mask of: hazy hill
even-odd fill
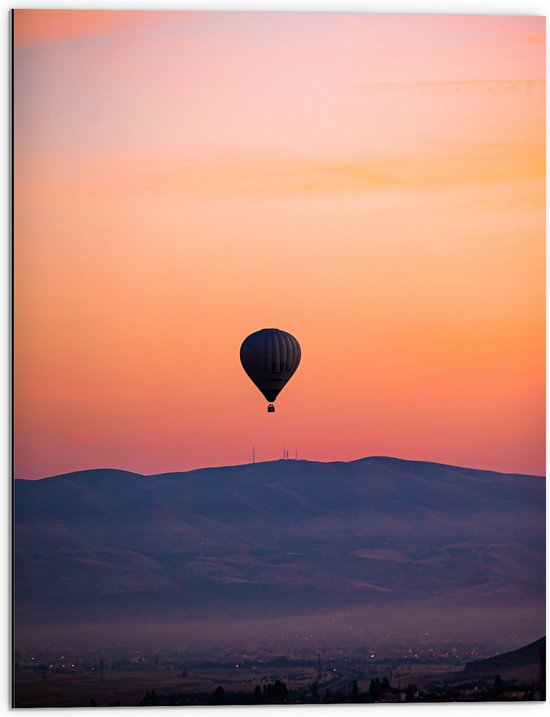
[[[149,476],[108,469],[77,472],[35,481],[16,480],[15,505],[17,618],[20,626],[130,618],[167,621],[188,618],[262,618],[381,609],[392,610],[397,624],[406,615],[413,621],[424,610],[458,619],[468,609],[489,614],[523,615],[530,625],[516,631],[518,645],[544,631],[545,479],[538,477],[497,473],[429,463],[374,457],[351,462],[322,463],[290,460]]]
[[[472,661],[466,664],[463,672],[464,678],[478,678],[483,676],[500,674],[503,679],[508,679],[509,675],[522,678],[525,672],[534,680],[538,679],[541,662],[541,657],[545,654],[547,638],[543,637],[517,650],[497,655],[489,659]]]
[[[544,635],[535,641],[516,650],[500,653],[493,657],[467,662],[463,669],[443,673],[440,671],[436,673],[430,672],[416,676],[418,684],[425,688],[436,683],[454,686],[460,685],[493,684],[497,675],[510,686],[514,684],[529,685],[539,681],[541,675],[544,671],[546,647],[546,639]]]
[[[542,637],[535,641],[516,650],[499,654],[491,658],[467,662],[463,670],[446,673],[422,678],[423,685],[434,681],[445,682],[452,685],[494,681],[497,675],[506,682],[524,684],[528,685],[538,681],[541,674],[541,659],[543,666],[546,649],[546,638]]]

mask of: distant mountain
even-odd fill
[[[463,670],[440,674],[424,679],[424,683],[435,680],[443,681],[449,684],[470,683],[493,681],[498,675],[504,681],[509,683],[530,684],[537,682],[545,673],[546,638],[543,637],[516,650],[503,653],[487,659],[467,662]]]
[[[401,615],[419,608],[458,614],[463,609],[494,611],[533,611],[537,634],[544,632],[545,544],[545,479],[535,476],[509,474],[375,456],[356,461],[325,463],[289,460],[148,476],[111,469],[83,471],[32,481],[15,481],[16,613],[20,627],[133,616],[150,621],[189,618],[287,616],[344,610],[384,608]]]
[[[456,686],[461,684],[467,686],[479,684],[492,684],[498,675],[509,687],[516,683],[523,685],[530,685],[539,681],[544,682],[545,678],[546,637],[544,636],[535,641],[516,650],[501,653],[489,658],[467,662],[463,669],[448,672],[426,673],[417,677],[418,684],[425,688],[430,685],[436,683]]]
[[[517,650],[497,655],[491,658],[469,662],[465,666],[463,673],[465,677],[500,674],[505,677],[510,671],[514,674],[521,670],[528,668],[534,675],[533,679],[537,679],[541,664],[541,657],[545,656],[546,644],[546,638],[543,637]]]

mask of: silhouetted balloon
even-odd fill
[[[264,396],[268,402],[273,402],[297,369],[301,358],[301,348],[295,337],[288,333],[278,329],[271,328],[260,330],[249,335],[243,342],[240,349],[240,357],[242,365],[245,371]]]

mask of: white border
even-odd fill
[[[22,0],[14,5],[0,0],[3,12],[3,36],[6,40],[0,59],[4,107],[9,107],[10,60],[9,29],[10,23],[9,10],[13,7],[19,8],[48,9],[204,10],[354,12],[470,14],[545,15],[550,6],[545,0],[506,0],[492,1],[458,0],[436,1],[394,0],[371,2],[364,0],[190,0],[186,2],[172,2],[165,0],[158,6],[151,2],[120,0],[113,2],[104,1],[75,3],[68,0]],[[402,711],[412,711],[414,715],[439,714],[441,710],[456,717],[470,717],[473,712],[488,717],[495,715],[514,716],[531,709],[530,715],[539,715],[550,710],[550,703],[536,705],[515,703],[497,704],[470,704],[453,703],[448,705],[372,705],[367,708],[378,713],[389,710],[398,717],[403,717]],[[10,415],[9,362],[9,350],[6,345],[0,352],[0,372],[5,379],[0,386],[1,397],[0,404],[5,408],[0,414],[0,432],[4,439],[0,444],[1,463],[5,466],[6,483],[1,492],[5,500],[5,524],[0,534],[5,560],[2,572],[9,586],[9,560],[11,536],[11,507],[9,503],[9,477],[11,473],[9,438]],[[244,711],[248,714],[260,715],[275,714],[283,716],[300,715],[304,717],[332,717],[343,714],[353,716],[365,713],[365,705],[327,706],[303,706],[274,706],[259,708],[226,707],[222,708],[185,708],[185,714],[209,717],[223,717],[226,713],[235,715]],[[9,712],[11,646],[10,641],[10,600],[8,587],[0,593],[2,621],[1,643],[5,645],[3,679],[5,687],[0,698],[0,715]],[[9,343],[10,270],[9,259],[10,229],[6,213],[6,238],[0,254],[2,285],[0,293],[0,334],[8,340],[1,345]],[[0,181],[7,205],[11,178],[7,159],[9,155],[9,115],[5,111],[1,117],[5,157]],[[139,714],[158,715],[160,710],[153,708],[139,708]],[[67,709],[49,709],[46,714],[67,715]],[[44,710],[27,709],[25,713],[44,715]],[[100,714],[114,713],[116,709],[102,708]]]

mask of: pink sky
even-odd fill
[[[16,477],[34,478],[75,469],[110,466],[148,473],[249,461],[253,444],[259,461],[280,457],[283,445],[311,460],[346,460],[380,454],[539,474],[545,471],[545,19],[538,17],[373,15],[365,14],[16,11],[15,19],[15,403]],[[292,332],[302,344],[303,362],[271,414],[238,363],[239,344],[251,332],[270,325]]]

